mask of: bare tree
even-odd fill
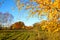
[[[10,25],[14,17],[13,16],[13,15],[7,12],[8,13],[4,13],[0,12],[0,22],[3,26],[5,23],[5,25],[10,23]]]

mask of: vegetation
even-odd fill
[[[36,33],[32,31],[25,31],[21,30],[23,31],[19,30],[11,30],[13,31],[9,30],[0,30],[0,40],[34,40],[35,39]],[[35,33],[35,34],[34,35],[34,33]]]
[[[16,23],[11,25],[11,29],[19,29],[24,28],[25,24],[22,22],[16,22]]]
[[[26,8],[25,8],[26,10],[30,10],[31,14],[29,15],[29,17],[34,16],[36,13],[40,19],[41,18],[42,21],[38,25],[37,24],[34,26],[36,28],[35,30],[36,30],[37,33],[38,33],[38,36],[39,36],[39,27],[41,30],[44,30],[44,31],[47,30],[46,32],[50,34],[50,33],[52,34],[57,32],[60,31],[60,26],[59,25],[60,25],[60,0],[29,0],[29,2],[28,3],[26,2],[26,4],[24,2],[22,4],[20,0],[18,0],[16,1],[17,7],[20,10],[21,7],[23,9],[24,6],[26,6]],[[43,20],[44,19],[43,16],[47,18],[45,21]],[[35,5],[34,3],[36,3]],[[31,3],[33,3],[31,4]],[[21,5],[23,5],[21,6]],[[27,5],[28,4],[28,5]],[[37,4],[37,5],[36,4]],[[36,25],[37,25],[37,26]],[[36,26],[36,27],[35,26]],[[53,35],[52,36],[53,36]]]
[[[15,27],[15,29],[14,30],[11,28],[11,29],[7,30],[6,29],[8,29],[8,28],[4,28],[4,30],[0,30],[0,40],[60,40],[60,37],[59,36],[60,36],[60,30],[57,30],[59,28],[60,25],[59,25],[59,23],[58,24],[56,23],[58,26],[57,25],[55,29],[54,28],[52,28],[52,26],[51,26],[52,24],[48,23],[47,21],[44,20],[43,22],[40,23],[36,23],[33,25],[32,29],[31,26],[30,27],[24,26],[24,28],[22,28],[23,26],[21,26],[21,22],[17,22],[15,24],[14,23],[12,27]],[[47,24],[50,25],[50,29],[48,29],[48,26],[46,27]],[[18,26],[14,26],[14,25],[20,24]],[[16,27],[19,27],[18,29]],[[26,27],[28,30],[26,30]],[[47,23],[45,23],[46,21]],[[31,28],[30,30],[29,28]],[[24,23],[22,22],[24,24]],[[51,22],[51,21],[50,21]],[[53,24],[54,25],[54,24]],[[21,27],[20,26],[21,26]],[[54,26],[53,26],[54,27]],[[2,27],[3,28],[3,27]],[[58,28],[57,27],[58,27]],[[50,30],[50,31],[49,31]]]
[[[38,33],[36,31],[30,30],[31,31],[25,30],[0,30],[0,40],[55,40],[60,40],[60,36],[59,38],[60,34],[60,31],[55,33],[51,33],[51,32],[48,33],[47,31],[43,31],[43,30],[38,32],[40,33],[39,39],[38,38]]]
[[[26,7],[25,10],[30,10],[31,14],[29,15],[29,17],[34,16],[36,13],[38,16],[42,21],[38,23],[33,24],[33,28],[30,27],[32,30],[22,30],[22,29],[29,29],[30,28],[24,25],[24,23],[23,22],[18,22],[12,25],[10,28],[11,28],[11,30],[8,30],[8,31],[6,30],[6,31],[2,30],[0,32],[2,33],[0,33],[1,36],[0,37],[1,40],[60,40],[60,0],[29,0],[29,2],[28,3],[26,2],[26,4],[24,2],[22,4],[20,0],[18,0],[16,1],[16,5],[17,5],[18,10],[20,10],[23,9],[24,6]],[[6,20],[3,20],[2,17],[0,19],[2,19],[1,21],[2,24],[3,22],[6,23],[6,22],[10,22],[10,21],[6,21],[6,20],[10,20],[10,19],[8,19],[9,18],[9,16],[6,16],[7,14],[4,14],[5,16],[4,16]],[[43,16],[47,18],[46,20],[43,20]],[[12,30],[12,29],[19,29],[19,30]],[[36,3],[37,5],[34,4],[31,4],[31,3]],[[21,29],[22,31],[20,31]],[[27,4],[28,4],[28,5]],[[11,16],[10,17],[11,17]],[[2,31],[3,31],[3,32]]]

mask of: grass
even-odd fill
[[[30,31],[22,30],[0,30],[0,40],[60,40],[60,36],[59,38],[60,34],[59,32],[54,33],[50,33],[43,31],[39,31],[40,35],[40,38],[38,38],[38,33],[34,31]]]
[[[0,40],[34,40],[35,38],[36,33],[35,33],[32,31],[27,31],[15,30],[0,30]]]

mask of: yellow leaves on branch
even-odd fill
[[[52,2],[52,0],[34,0],[39,5],[38,8],[40,8],[41,10],[36,10],[36,11],[34,11],[35,13],[34,14],[36,14],[36,12],[38,12],[38,16],[44,15],[44,13],[48,14],[48,15],[46,15],[48,19],[48,22],[47,22],[44,24],[41,23],[42,26],[41,27],[42,27],[42,30],[44,30],[46,26],[46,28],[48,29],[48,31],[53,31],[53,32],[56,32],[60,30],[60,26],[57,26],[60,25],[60,23],[58,22],[59,20],[58,20],[60,18],[58,15],[60,15],[60,0],[54,0],[54,2]],[[43,12],[43,14],[42,13]],[[37,6],[36,6],[37,7]],[[32,13],[33,14],[33,13]],[[58,23],[59,23],[59,24]],[[59,28],[58,28],[59,27]]]
[[[33,6],[30,5],[26,6],[26,9],[33,8],[31,7]]]
[[[53,18],[57,19],[57,15],[59,11],[60,7],[60,0],[54,0],[54,2],[51,1],[53,0],[34,0],[37,1],[35,2],[39,4],[39,8],[42,9],[42,12],[46,12],[48,15],[48,19],[55,19]],[[57,9],[56,10],[56,8],[57,8]]]
[[[53,32],[54,33],[59,31],[60,29],[60,24],[57,24],[60,22],[51,20],[49,22],[47,21],[43,21],[45,20],[41,21],[40,26],[42,29],[42,30],[46,30],[50,32]]]
[[[30,9],[30,13],[31,13],[29,17],[31,17],[32,16],[33,18],[33,15],[37,14],[31,10]]]
[[[31,12],[32,14],[30,15],[35,15],[37,12],[39,17],[40,16],[42,15],[42,11],[45,15],[45,13],[49,15],[46,15],[49,21],[51,18],[53,21],[54,18],[57,19],[57,14],[59,15],[59,14],[58,13],[58,11],[60,13],[60,12],[59,11],[60,7],[60,0],[54,0],[54,2],[51,1],[53,0],[30,0],[30,2],[35,2],[40,6],[35,6],[31,4],[27,3],[30,5],[26,5],[26,9],[30,9],[31,8],[33,12]],[[20,0],[17,0],[16,4],[19,10],[23,8],[22,7],[25,5],[23,4],[22,3],[21,5]],[[35,10],[35,8],[39,8],[37,9]],[[33,11],[34,9],[35,11]],[[41,10],[38,10],[39,9]]]
[[[55,7],[60,8],[60,0],[54,0],[54,2],[51,1],[53,0],[35,0],[37,4],[38,3],[40,6],[41,7],[47,6],[51,7]]]
[[[16,3],[17,8],[20,10],[21,10],[24,5],[25,4],[21,4],[20,1],[21,0],[17,0]]]
[[[60,0],[55,0],[53,6],[59,8],[60,10]]]

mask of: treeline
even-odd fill
[[[0,24],[0,31],[1,29],[5,29],[16,30],[27,30],[25,29],[29,30],[33,29],[34,30],[44,30],[51,31],[55,32],[60,30],[60,21],[52,21],[54,20],[48,21],[44,20],[38,23],[33,24],[33,26],[27,26],[23,23],[25,22],[17,22],[13,24],[9,27],[2,27]]]
[[[17,22],[13,24],[9,27],[2,27],[4,26],[0,25],[0,30],[27,30],[25,29],[29,30],[34,28],[31,26],[24,26],[26,25],[22,22]]]

